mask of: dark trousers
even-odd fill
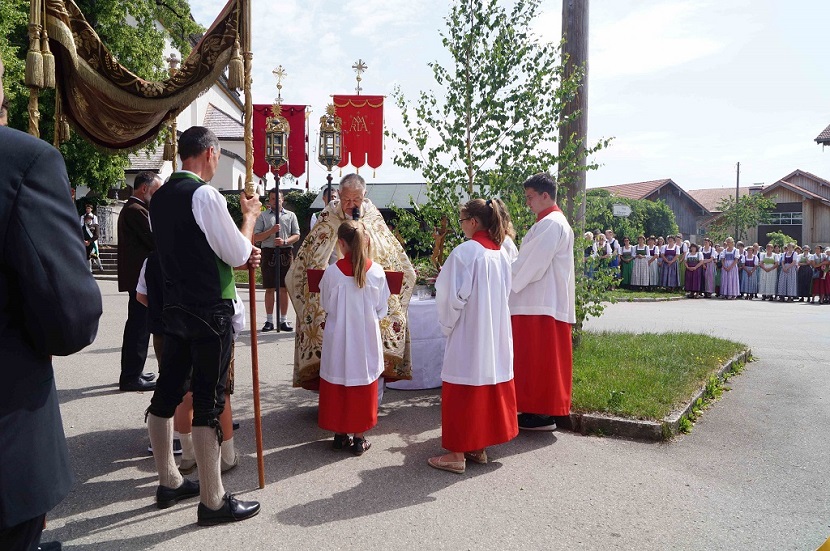
[[[45,514],[8,528],[0,529],[0,548],[4,551],[36,551],[40,542],[40,538],[44,527]]]
[[[121,353],[121,381],[128,381],[137,379],[144,370],[148,349],[150,333],[148,308],[137,301],[135,291],[130,291],[129,296],[127,320],[124,329]]]
[[[218,426],[218,418],[225,406],[225,389],[232,349],[233,335],[231,320],[233,313],[233,306],[231,300],[224,300],[216,305],[205,307],[195,307],[175,305],[165,307],[163,312],[164,330],[164,346],[158,381],[148,412],[158,417],[171,418],[187,390],[185,384],[192,365],[192,383],[194,413],[192,426]]]

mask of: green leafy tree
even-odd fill
[[[612,228],[620,241],[624,237],[629,237],[632,243],[636,243],[637,236],[644,235],[666,236],[676,234],[678,229],[674,214],[665,202],[661,201],[639,200],[615,197],[606,190],[602,189],[593,189],[588,191],[587,196],[585,226],[587,230],[595,230],[604,231]],[[614,217],[613,212],[613,204],[626,204],[633,210],[628,217]]]
[[[449,64],[429,63],[434,78],[441,91],[422,91],[415,105],[410,104],[400,87],[392,95],[403,116],[404,134],[389,133],[400,145],[393,156],[396,164],[422,173],[428,184],[428,204],[418,208],[417,234],[403,237],[431,243],[433,229],[444,216],[448,219],[454,235],[458,235],[458,205],[472,196],[500,196],[508,206],[520,239],[533,221],[533,215],[525,208],[522,182],[533,173],[574,165],[577,147],[569,147],[564,157],[557,154],[558,127],[565,122],[563,115],[564,106],[574,97],[582,76],[581,70],[566,79],[558,45],[542,41],[530,31],[539,11],[540,0],[519,0],[508,9],[495,0],[467,0],[452,4],[441,38],[451,57]],[[584,155],[590,155],[607,145],[607,140],[586,149]]]
[[[709,237],[716,242],[723,241],[726,237],[731,236],[737,241],[747,239],[748,230],[768,221],[769,215],[776,207],[776,203],[771,199],[759,194],[748,194],[740,197],[737,203],[734,198],[730,197],[721,200],[717,208],[722,212],[721,216],[711,223],[707,229]]]
[[[798,240],[782,232],[770,232],[765,235],[768,239],[768,243],[779,246],[783,248],[789,243],[798,243]]]
[[[77,4],[106,46],[122,64],[144,79],[159,80],[166,78],[166,65],[163,59],[164,34],[155,27],[155,21],[161,21],[168,30],[174,45],[186,56],[191,50],[190,37],[204,30],[191,18],[188,0],[77,0]],[[0,5],[0,49],[6,68],[4,82],[10,103],[9,125],[24,131],[28,130],[28,90],[24,85],[25,59],[28,47],[27,27],[29,15],[29,0],[1,0]],[[111,187],[119,187],[124,180],[124,169],[129,165],[126,153],[110,154],[99,152],[74,132],[70,140],[61,146],[72,186],[84,185],[101,194]],[[54,90],[47,90],[40,93],[41,137],[51,140],[54,129]],[[135,24],[127,24],[131,17]]]

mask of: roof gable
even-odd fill
[[[240,140],[244,139],[244,128],[243,123],[223,111],[212,104],[208,104],[204,119],[203,125],[212,131],[221,140]]]
[[[830,144],[830,126],[826,127],[815,139],[816,142],[823,145],[827,145]]]

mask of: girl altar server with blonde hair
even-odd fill
[[[326,269],[320,282],[320,304],[327,314],[324,326],[320,370],[320,386],[318,420],[320,428],[335,432],[333,448],[337,450],[350,449],[352,453],[359,456],[371,447],[363,433],[377,425],[378,395],[378,380],[384,368],[383,347],[378,320],[386,316],[390,294],[384,270],[368,258],[368,239],[362,222],[346,221],[337,228],[338,245],[344,257]]]
[[[475,463],[487,463],[486,447],[509,441],[518,434],[516,399],[513,378],[513,350],[511,324],[508,302],[511,285],[511,265],[508,252],[502,246],[509,229],[509,216],[501,200],[473,199],[461,208],[459,222],[468,240],[454,249],[445,262],[435,284],[439,325],[448,337],[442,371],[442,446],[451,453],[430,458],[427,463],[434,468],[460,474],[464,472],[467,458]]]

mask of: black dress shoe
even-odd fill
[[[293,331],[293,327],[288,323],[290,322],[281,322],[279,326],[281,332],[291,332]]]
[[[148,391],[156,389],[156,381],[148,381],[139,376],[129,380],[121,380],[119,384],[119,390],[129,392],[138,391]]]
[[[178,488],[169,488],[161,485],[157,488],[156,499],[157,507],[160,509],[168,508],[176,504],[180,500],[189,498],[199,496],[200,492],[200,487],[198,481],[192,481],[184,478],[182,485]]]
[[[224,523],[241,521],[252,517],[258,514],[260,510],[260,503],[256,501],[239,501],[231,495],[226,493],[223,499],[223,503],[220,509],[215,511],[210,509],[200,502],[197,512],[197,524],[203,526],[210,526]]]
[[[261,330],[261,332],[267,332],[272,331],[274,330],[274,326],[272,322],[268,322],[266,321]]]
[[[155,380],[156,376],[156,374],[151,372],[143,372],[140,376],[140,378],[146,381],[151,381]]]

